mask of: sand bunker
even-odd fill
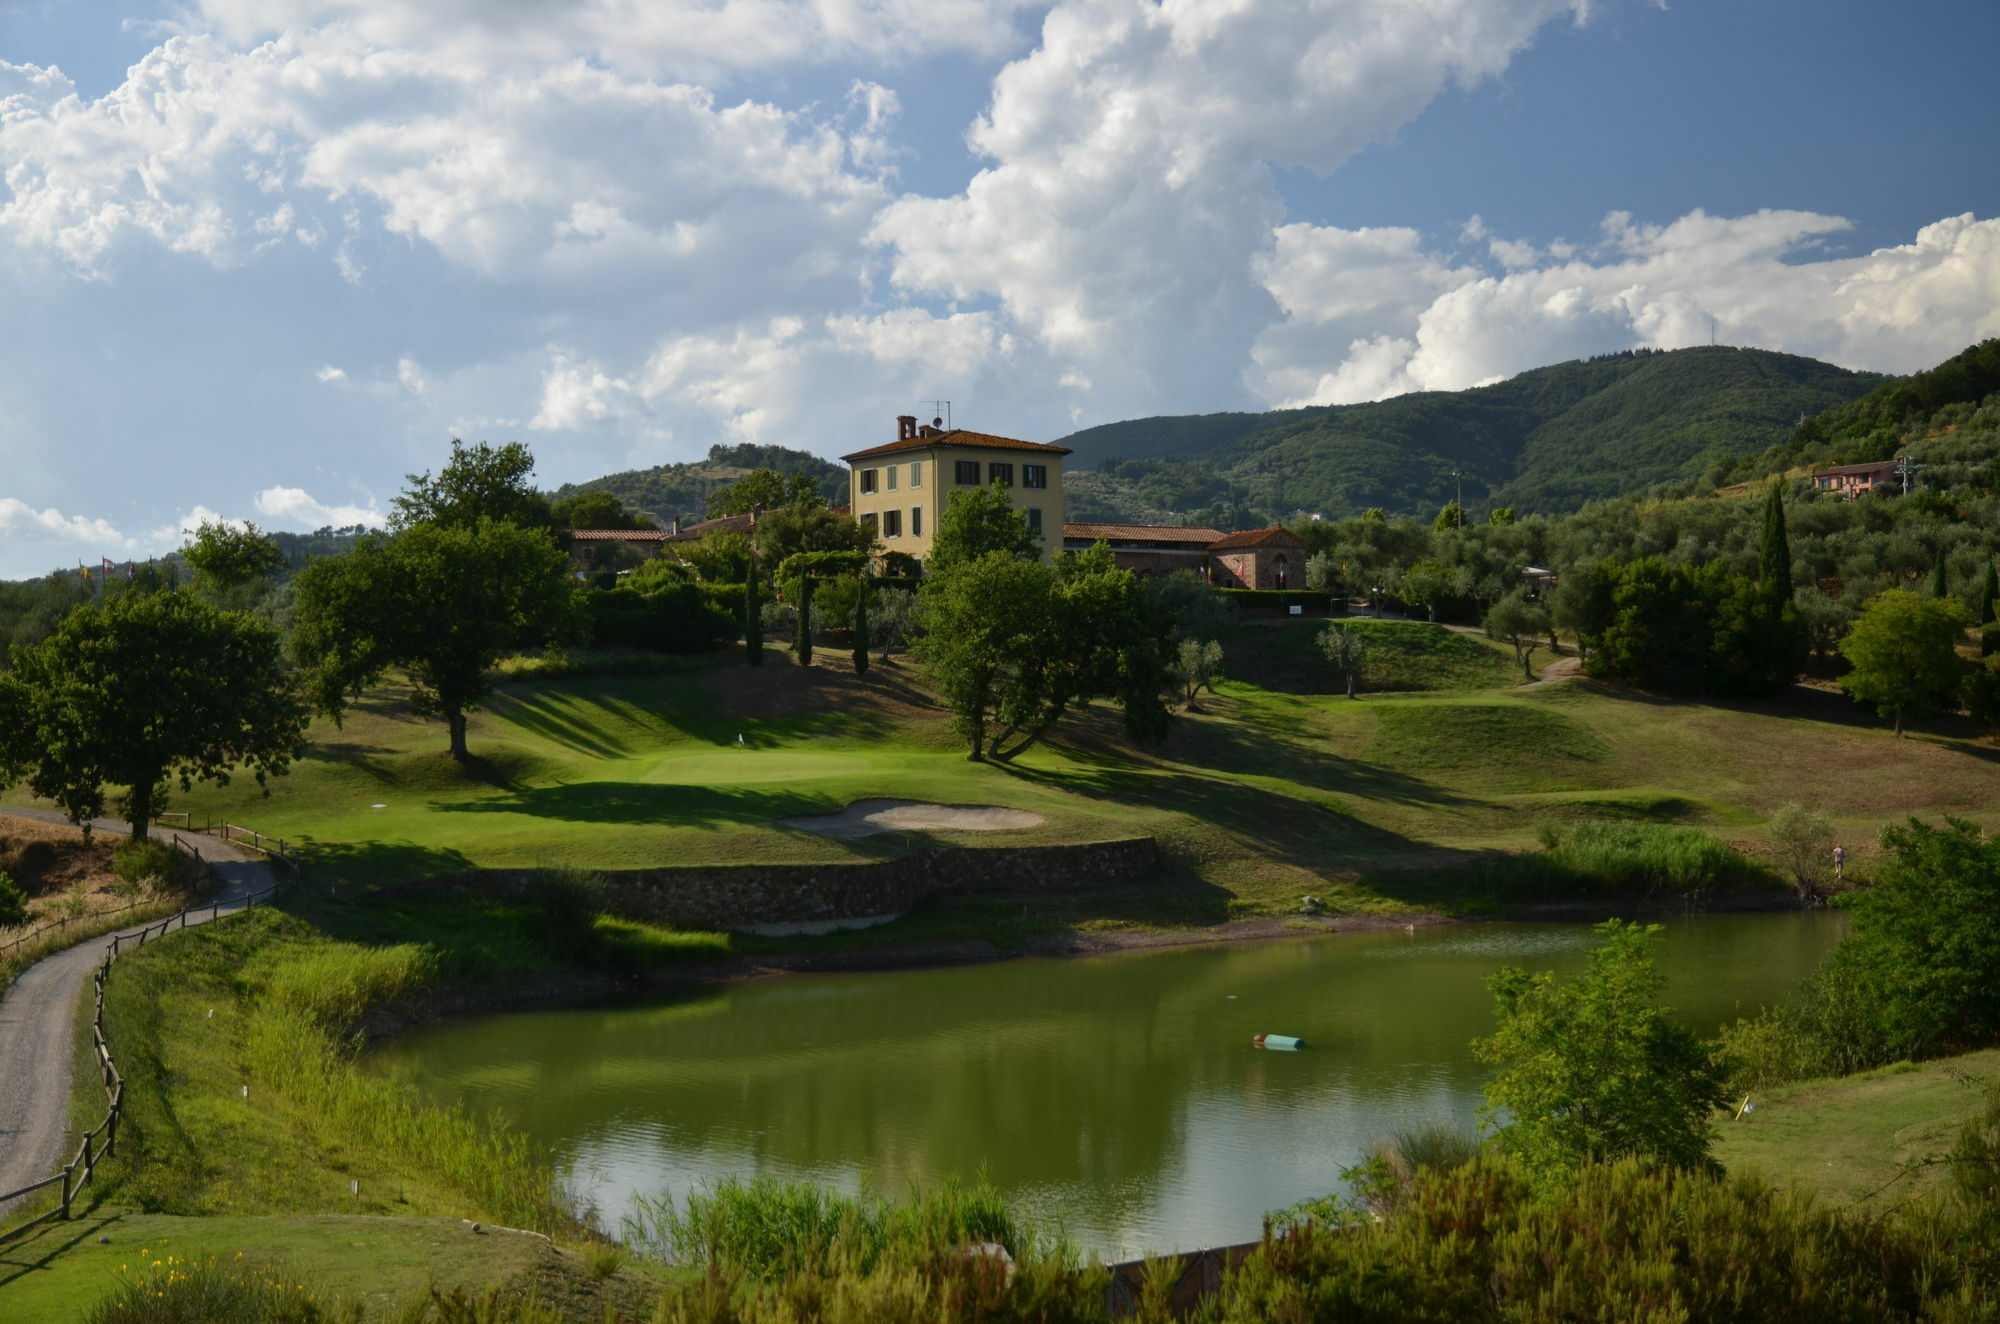
[[[851,838],[887,832],[932,830],[989,831],[1027,828],[1042,825],[1045,817],[1036,813],[994,806],[952,805],[889,799],[869,799],[855,802],[839,813],[782,819],[783,824],[830,837]]]

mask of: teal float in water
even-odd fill
[[[1277,1034],[1258,1034],[1252,1039],[1255,1045],[1263,1048],[1286,1051],[1296,1051],[1303,1047],[1303,1040],[1297,1037]]]

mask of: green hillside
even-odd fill
[[[848,498],[847,469],[807,452],[782,447],[744,444],[712,446],[705,460],[616,473],[559,488],[552,495],[557,499],[583,491],[604,491],[615,495],[628,509],[644,513],[663,526],[675,519],[690,522],[706,519],[708,495],[760,467],[783,474],[804,473],[815,479],[830,503],[844,503]]]
[[[1099,470],[1109,481],[1094,484],[1091,503],[1102,508],[1168,508],[1193,518],[1198,510],[1236,507],[1271,519],[1302,510],[1338,517],[1376,506],[1394,513],[1429,513],[1454,496],[1460,471],[1469,508],[1511,504],[1522,513],[1557,513],[1663,482],[1695,478],[1744,456],[1763,454],[1807,417],[1859,398],[1888,379],[1784,353],[1717,346],[1663,352],[1631,351],[1537,369],[1498,384],[1457,392],[1417,393],[1368,404],[1285,411],[1150,419],[1100,426],[1061,439],[1076,452],[1071,467]],[[1168,499],[1175,489],[1188,493],[1183,505]]]
[[[1803,421],[1784,444],[1774,448],[1745,469],[1758,475],[1808,465],[1860,463],[1889,458],[1913,439],[1955,429],[1972,410],[2000,390],[2000,339],[1989,339],[1972,346],[1935,367],[1906,377],[1885,380],[1864,396]]]

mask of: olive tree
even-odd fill
[[[1346,697],[1354,700],[1366,661],[1367,648],[1365,638],[1358,628],[1330,622],[1318,636],[1322,651],[1334,669],[1345,681]]]
[[[48,639],[13,651],[10,671],[0,678],[0,773],[25,777],[32,792],[55,801],[74,823],[84,824],[104,812],[106,786],[124,787],[134,840],[146,840],[162,785],[172,779],[185,791],[198,780],[226,784],[234,771],[249,769],[260,786],[272,775],[283,775],[300,750],[308,714],[284,668],[281,641],[275,629],[247,613],[227,611],[186,592],[124,593],[73,612]]]

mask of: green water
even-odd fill
[[[573,1188],[615,1229],[633,1194],[684,1193],[694,1182],[763,1173],[892,1191],[949,1174],[984,1175],[1023,1207],[1060,1223],[1087,1249],[1114,1257],[1254,1239],[1263,1211],[1332,1190],[1372,1140],[1429,1120],[1473,1126],[1483,1074],[1467,1044],[1492,1028],[1484,977],[1499,966],[1576,969],[1591,939],[1584,926],[1487,924],[1069,960],[1026,960],[951,969],[773,979],[637,1006],[498,1016],[450,1024],[386,1046],[374,1059],[440,1098],[501,1111],[559,1153]],[[1692,918],[1671,923],[1659,951],[1671,1005],[1703,1032],[1770,1001],[1832,947],[1844,916],[1789,914]],[[1305,1051],[1275,1054],[1251,1046],[1258,1031],[1303,1036]]]

